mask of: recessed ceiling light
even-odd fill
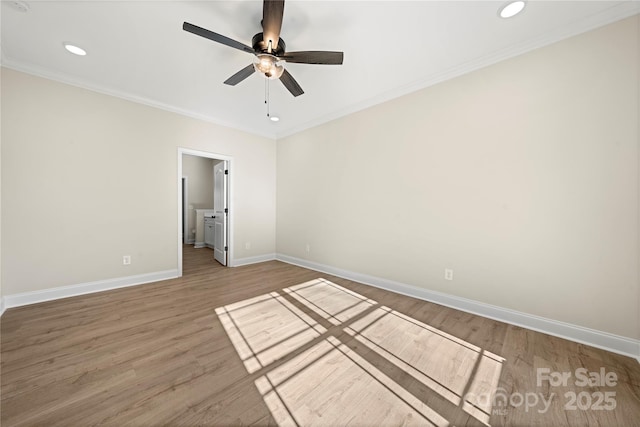
[[[499,10],[499,16],[503,18],[509,18],[521,13],[527,3],[523,0],[518,0],[514,1],[504,4]]]
[[[269,119],[273,122],[277,122],[281,119],[277,116],[270,116]]]
[[[64,45],[65,49],[71,53],[72,53],[79,56],[84,56],[87,54],[85,50],[79,47],[69,43],[66,43],[65,41]]]

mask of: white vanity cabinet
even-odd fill
[[[215,232],[214,217],[208,216],[204,218],[204,238],[205,246],[213,249],[215,240]]]
[[[196,215],[196,220],[195,227],[196,231],[195,236],[195,241],[194,248],[202,248],[207,247],[204,240],[205,240],[204,232],[205,226],[205,221],[204,221],[206,217],[212,217],[215,215],[215,211],[212,209],[195,209]]]

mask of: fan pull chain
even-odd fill
[[[265,78],[265,101],[267,113],[267,118],[270,118],[269,99],[269,79]]]

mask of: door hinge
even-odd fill
[[[226,170],[224,172],[225,175],[228,175],[228,172],[230,171]]]
[[[228,246],[225,246],[224,249],[226,251],[228,251]]]
[[[224,212],[227,214],[228,214],[228,208],[225,208]]]

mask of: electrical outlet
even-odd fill
[[[453,270],[451,269],[445,269],[445,273],[444,276],[445,280],[452,281],[453,279]]]
[[[131,256],[129,255],[124,255],[123,258],[123,265],[130,265],[131,263]]]
[[[245,248],[246,250],[250,250],[251,248],[251,244],[250,242],[246,242],[245,244]]]
[[[309,243],[307,243],[306,246],[306,252],[309,253],[310,253],[311,249],[311,247]]]

